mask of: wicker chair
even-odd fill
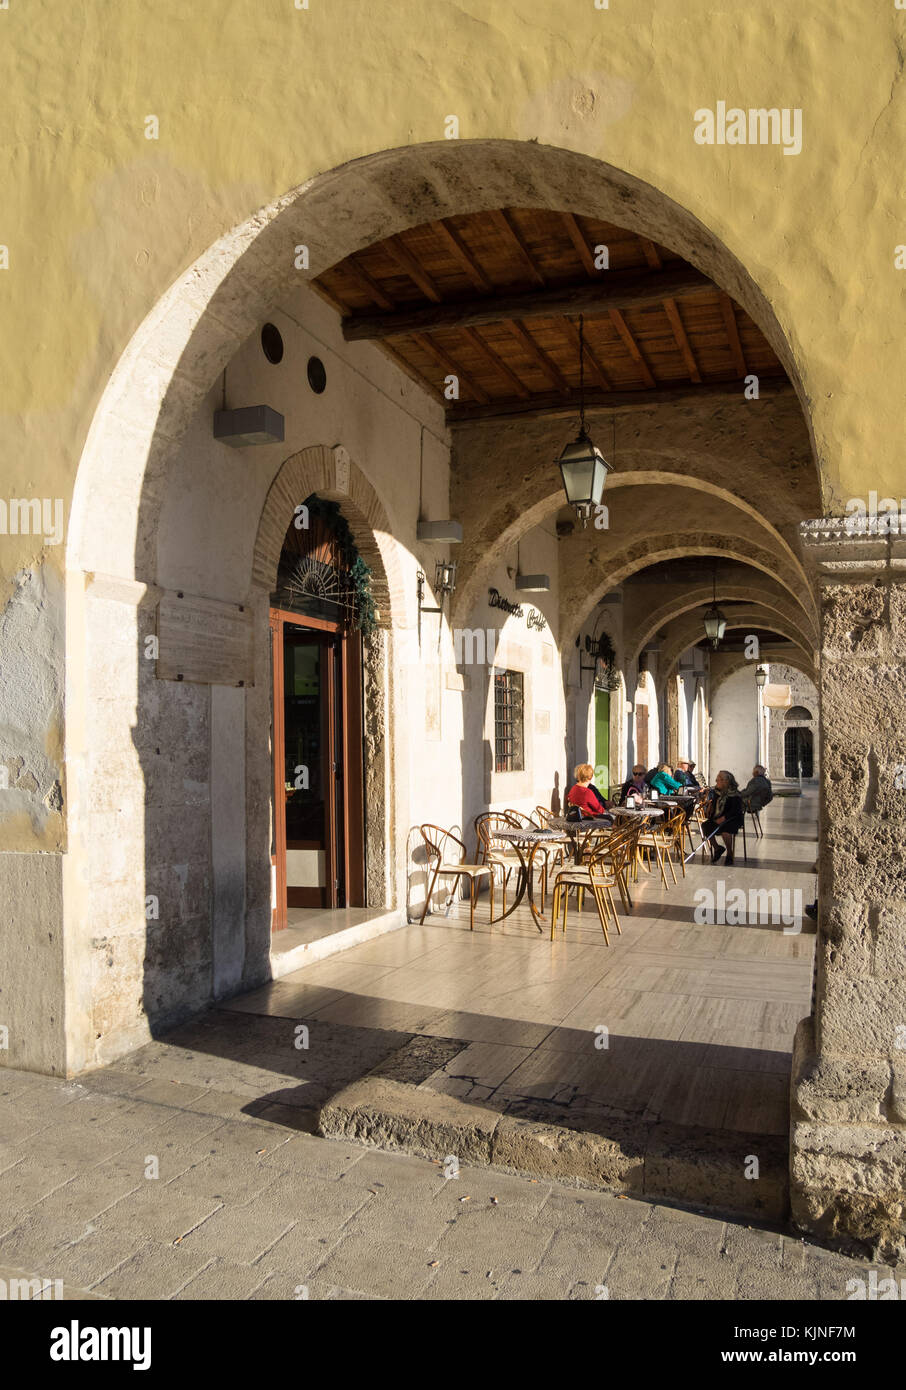
[[[424,923],[438,877],[453,877],[458,882],[462,879],[468,879],[470,887],[470,930],[474,930],[474,916],[477,887],[482,877],[488,877],[493,885],[493,870],[489,865],[465,862],[466,846],[453,832],[431,824],[420,825],[420,833],[425,845],[428,862],[434,873],[426,892],[425,905],[420,921]],[[447,857],[451,842],[461,850],[461,859],[455,860]]]
[[[496,871],[500,869],[502,882],[503,911],[506,912],[506,888],[512,871],[523,872],[523,862],[519,854],[506,839],[498,839],[495,832],[522,828],[514,824],[507,812],[482,812],[475,820],[477,847],[477,860],[492,869],[490,884],[490,916],[494,916],[494,890]]]
[[[563,916],[562,931],[566,933],[569,891],[576,888],[581,910],[581,898],[584,892],[590,892],[594,899],[606,944],[610,946],[607,923],[609,916],[620,935],[621,929],[612,896],[613,887],[618,886],[615,871],[607,861],[607,851],[603,849],[590,855],[586,863],[565,865],[557,871],[553,884],[551,927],[551,939],[553,941],[557,919],[562,902]]]

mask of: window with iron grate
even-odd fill
[[[524,702],[523,673],[506,670],[494,672],[495,763],[495,772],[524,771],[524,722],[523,718]]]

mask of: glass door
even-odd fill
[[[292,925],[292,909],[330,908],[365,905],[364,796],[361,641],[358,634],[348,634],[334,624],[314,618],[299,618],[287,611],[272,608],[274,804],[272,859],[274,930]]]
[[[342,838],[337,834],[338,764],[336,744],[338,639],[334,634],[316,633],[285,623],[283,635],[284,801],[285,826],[287,907],[343,906],[338,888],[342,879]]]

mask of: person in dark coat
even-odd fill
[[[757,764],[753,769],[753,775],[741,793],[746,810],[758,814],[773,798],[772,784],[766,775],[765,768]]]
[[[714,787],[708,798],[706,818],[703,823],[705,835],[715,837],[711,840],[712,852],[712,863],[718,863],[726,851],[728,866],[734,864],[734,850],[735,838],[743,823],[743,803],[735,777],[725,769],[717,773]],[[716,839],[722,840],[724,845],[713,846]]]

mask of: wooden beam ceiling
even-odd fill
[[[578,317],[585,318],[585,371],[588,410],[630,410],[661,404],[708,400],[719,405],[742,400],[740,378],[757,373],[761,398],[785,394],[790,389],[781,363],[756,324],[717,285],[670,250],[614,224],[564,211],[507,208],[431,221],[365,248],[324,272],[312,283],[343,316],[343,334],[347,342],[374,342],[438,400],[443,401],[448,377],[457,377],[459,395],[447,403],[450,422],[574,413],[578,406],[579,362]],[[607,247],[607,269],[599,269],[601,247]]]
[[[437,304],[433,307],[400,309],[379,315],[353,314],[343,321],[344,338],[348,341],[376,340],[404,336],[416,331],[486,325],[507,318],[527,319],[600,314],[662,303],[664,299],[717,293],[717,286],[699,271],[689,268],[656,272],[597,272],[598,282],[553,287],[518,293],[498,293],[491,298],[486,296]]]
[[[748,406],[740,383],[728,382],[706,384],[699,386],[687,384],[675,387],[659,387],[654,390],[607,391],[588,387],[585,393],[586,415],[611,411],[638,411],[661,405],[687,405],[708,402],[716,408],[731,405]],[[448,407],[447,418],[451,425],[518,417],[526,419],[578,416],[580,394],[575,390],[566,398],[560,393],[533,393],[528,400],[497,400],[478,405],[461,401]],[[794,393],[792,386],[785,377],[761,379],[759,399],[765,401],[789,399]]]

